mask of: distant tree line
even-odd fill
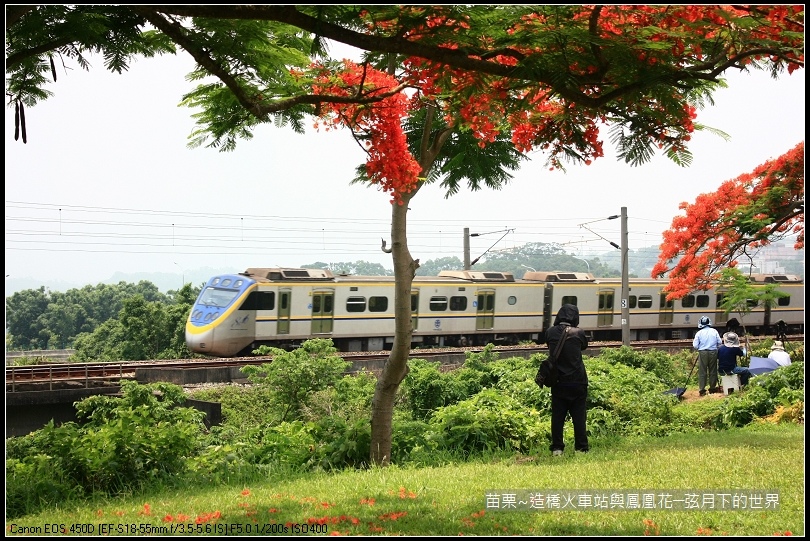
[[[152,282],[142,281],[137,284],[122,282],[116,285],[102,284],[69,290],[63,293],[46,290],[44,286],[39,288],[20,291],[6,298],[6,346],[8,350],[76,349],[76,360],[138,360],[189,357],[190,353],[185,345],[185,320],[201,288],[186,284],[179,290],[162,293]]]
[[[595,277],[617,277],[621,275],[619,258],[613,265],[601,261],[599,257],[581,258],[570,255],[560,245],[543,243],[529,243],[516,248],[489,252],[484,255],[475,254],[481,259],[471,266],[471,270],[512,272],[516,278],[520,278],[527,270],[550,271],[591,272]],[[388,276],[393,275],[393,271],[380,264],[363,261],[351,262],[329,263],[317,262],[301,266],[305,268],[329,269],[336,274],[346,274]],[[415,274],[421,276],[430,276],[437,275],[443,270],[458,270],[464,268],[464,262],[457,256],[433,259],[421,262]],[[657,259],[659,250],[650,247],[649,253],[641,251],[637,252],[643,259],[634,256],[634,263],[642,268],[648,265],[650,269]],[[636,276],[631,265],[630,276]]]
[[[471,270],[512,272],[516,278],[520,278],[527,270],[547,271],[589,272],[598,278],[621,277],[621,249],[613,249],[596,255],[579,257],[569,254],[563,246],[552,243],[528,243],[519,247],[490,251],[484,254],[472,254],[472,258],[481,258],[471,266]],[[360,260],[355,262],[324,263],[320,261],[304,265],[303,268],[329,269],[336,274],[370,275],[375,276],[393,275],[393,271],[380,264]],[[628,251],[628,276],[632,278],[642,277],[648,278],[660,255],[660,249],[656,245]],[[415,275],[424,276],[436,275],[443,270],[463,270],[464,262],[456,256],[421,261]],[[804,276],[804,255],[802,250],[796,252],[795,257],[780,259],[780,266],[784,268],[784,273]]]

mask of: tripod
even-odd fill
[[[788,348],[792,353],[793,349],[787,339],[787,334],[788,326],[783,320],[779,320],[776,324],[776,335],[775,340],[781,340],[787,349]]]

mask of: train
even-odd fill
[[[216,275],[207,281],[191,309],[185,328],[186,344],[192,352],[219,357],[248,356],[261,344],[291,350],[312,338],[329,338],[340,352],[391,350],[394,338],[394,277],[335,274],[326,269],[290,268],[248,268],[244,273]],[[444,270],[436,276],[414,276],[411,299],[414,348],[508,345],[544,342],[545,334],[561,304],[575,304],[580,310],[580,325],[592,341],[622,340],[621,280],[617,278],[595,278],[591,273],[527,271],[521,279],[510,272],[459,270]],[[629,278],[628,304],[630,341],[684,339],[693,337],[701,316],[709,316],[714,327],[722,328],[730,316],[719,307],[725,292],[720,288],[698,291],[673,302],[665,298],[666,280]],[[804,286],[802,277],[785,274],[755,274],[750,280],[760,283],[776,283],[785,294],[773,307],[754,306],[742,321],[750,335],[766,334],[780,320],[790,334],[804,332]]]

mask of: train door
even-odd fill
[[[476,330],[491,329],[494,327],[495,290],[477,291],[477,299]]]
[[[334,306],[334,290],[328,291],[317,291],[312,293],[311,315],[312,321],[312,334],[330,334],[333,328]]]
[[[418,327],[419,313],[418,309],[419,303],[419,291],[420,290],[416,289],[411,291],[411,301],[412,323],[412,329],[415,331]]]
[[[674,300],[667,300],[667,294],[662,291],[659,295],[659,325],[672,325],[674,318]]]
[[[280,289],[278,296],[278,309],[277,330],[277,334],[289,334],[290,330],[291,300],[291,289]]]
[[[717,327],[723,326],[727,323],[728,319],[728,315],[721,307],[723,303],[725,295],[725,292],[718,291],[716,295],[716,308],[714,322],[714,326]]]
[[[598,292],[598,305],[597,326],[602,327],[613,326],[614,310],[615,289],[603,289]]]

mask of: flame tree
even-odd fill
[[[674,218],[670,229],[664,232],[659,261],[651,272],[653,277],[669,276],[668,298],[679,298],[697,289],[707,289],[712,281],[718,280],[722,268],[736,266],[739,257],[751,257],[756,250],[772,242],[795,236],[794,248],[800,251],[804,246],[804,141],[782,156],[758,166],[754,171],[723,182],[717,191],[699,195],[693,203],[681,203],[680,208],[686,214]]]
[[[626,163],[640,166],[660,151],[681,166],[692,163],[688,145],[693,131],[705,128],[695,121],[728,69],[764,69],[776,77],[803,67],[804,6],[633,5],[629,6],[168,6],[12,6],[7,8],[7,95],[25,139],[24,109],[49,96],[42,86],[55,71],[52,60],[71,58],[84,65],[87,51],[102,51],[109,70],[122,72],[133,55],[151,56],[181,49],[193,57],[197,67],[188,77],[199,84],[182,98],[199,123],[191,144],[233,150],[238,139],[251,138],[253,127],[269,121],[301,132],[308,117],[321,126],[346,127],[368,153],[354,180],[373,183],[390,193],[392,205],[391,248],[396,281],[394,345],[374,393],[371,463],[386,464],[390,461],[394,397],[406,373],[412,333],[410,304],[412,280],[418,265],[408,249],[406,233],[408,203],[424,184],[439,182],[449,196],[462,189],[501,188],[530,151],[544,154],[550,169],[564,169],[564,163],[587,164],[603,155],[603,129]],[[355,62],[327,56],[327,39],[365,50],[363,58]]]

